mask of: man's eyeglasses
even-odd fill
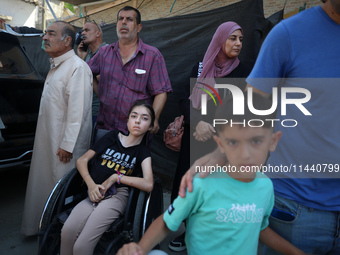
[[[95,22],[95,20],[90,21],[93,23],[98,27],[100,26]]]
[[[90,22],[96,25],[99,30],[101,30],[101,29],[100,25],[97,24],[95,20],[91,20],[86,22]]]

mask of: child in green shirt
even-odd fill
[[[301,255],[306,254],[285,240],[268,227],[268,219],[274,206],[274,195],[272,181],[261,173],[261,168],[265,163],[269,152],[274,150],[281,136],[281,131],[273,133],[273,122],[269,119],[275,119],[275,112],[269,115],[259,116],[252,113],[249,109],[246,100],[244,105],[245,113],[241,115],[233,115],[233,99],[230,94],[216,112],[215,123],[224,123],[215,125],[218,134],[214,139],[222,153],[226,155],[228,162],[222,166],[211,166],[209,178],[195,178],[193,184],[195,188],[191,193],[187,192],[185,198],[178,197],[165,213],[154,221],[138,244],[134,243],[127,244],[117,253],[118,255],[147,254],[153,247],[164,239],[170,231],[176,231],[183,220],[186,220],[186,243],[188,254],[227,254],[256,255],[259,239],[268,246],[273,248],[284,254]],[[271,101],[257,94],[253,94],[253,105],[256,110],[266,110],[271,108]]]

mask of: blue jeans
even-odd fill
[[[275,208],[292,213],[296,216],[294,220],[290,221],[286,221],[275,218],[271,216],[270,219],[270,227],[281,236],[308,254],[329,255],[340,255],[340,240],[339,236],[340,232],[340,212],[324,211],[306,207],[288,199],[275,195]],[[281,254],[267,247],[263,247],[263,255],[272,255]]]

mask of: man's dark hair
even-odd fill
[[[68,23],[64,21],[56,21],[53,23],[59,23],[63,24],[62,33],[62,40],[63,40],[68,36],[72,37],[71,38],[71,45],[70,45],[72,49],[74,48],[75,40],[75,35],[76,33],[74,27]]]
[[[248,121],[253,120],[261,120],[252,122],[252,126],[261,126],[260,123],[262,120],[263,126],[261,127],[268,128],[272,128],[273,122],[271,121],[266,121],[266,119],[276,119],[276,111],[268,115],[257,115],[251,112],[249,109],[247,101],[248,95],[248,91],[243,93],[244,97],[244,115],[234,115],[233,110],[233,97],[231,93],[226,96],[223,100],[221,105],[216,109],[215,119],[224,119],[229,122],[226,124],[217,124],[215,127],[217,131],[221,131],[226,126],[230,126],[230,121],[234,122],[241,122],[245,121],[247,127]],[[271,108],[272,104],[271,100],[257,93],[252,92],[252,96],[253,102],[253,107],[257,110],[267,110]],[[243,126],[238,124],[237,124],[237,126]]]
[[[126,6],[124,7],[118,11],[117,16],[117,21],[118,19],[119,13],[122,11],[134,11],[136,14],[136,19],[137,25],[141,23],[141,15],[139,11],[140,10],[138,10],[135,8],[130,6]]]

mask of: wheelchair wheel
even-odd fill
[[[39,241],[40,242],[38,255],[42,255],[58,255],[60,252],[60,235],[63,224],[58,218],[59,217],[54,217],[52,221],[47,228],[42,237]]]
[[[70,171],[57,183],[47,201],[40,221],[39,230],[40,237],[39,238],[39,255],[53,255],[59,253],[60,239],[60,233],[64,223],[74,206],[79,202],[86,197],[86,188],[82,183],[82,179],[76,168],[75,168]]]
[[[133,224],[132,234],[134,243],[135,242],[138,242],[145,231],[143,222],[144,217],[143,213],[145,212],[146,196],[147,195],[146,192],[142,191],[140,191],[137,202],[135,212]]]
[[[64,188],[69,180],[76,174],[77,174],[77,169],[73,169],[67,173],[56,185],[52,191],[47,201],[40,221],[39,230],[40,233],[44,233],[48,227],[51,222],[53,217],[53,213],[55,210],[57,202]]]
[[[163,197],[163,191],[162,186],[159,180],[157,178],[154,183],[154,187],[152,192],[151,192],[148,206],[146,210],[147,210],[145,214],[145,222],[144,224],[145,228],[143,234],[153,221],[164,212]]]
[[[156,218],[163,213],[163,192],[161,184],[156,178],[154,182],[154,187],[152,191],[146,199],[146,195],[145,191],[143,196],[139,196],[137,204],[133,227],[133,238],[134,242],[138,242],[144,234],[147,229]]]

